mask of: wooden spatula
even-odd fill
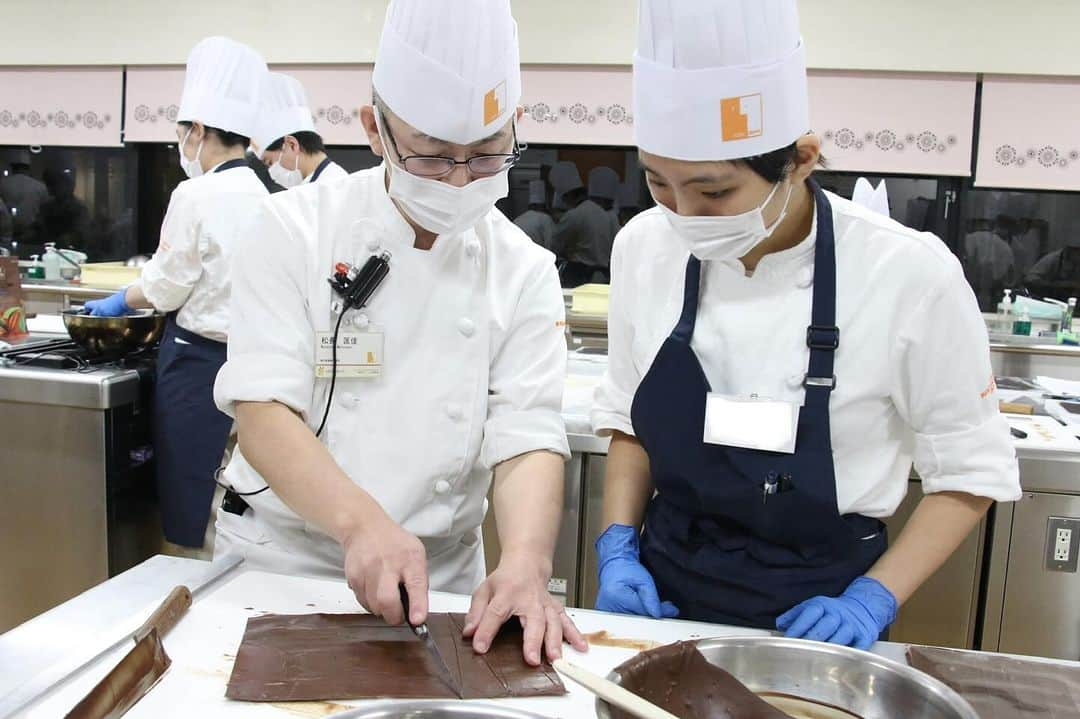
[[[676,716],[601,676],[571,663],[564,659],[559,659],[553,662],[554,668],[560,673],[581,685],[605,701],[642,719],[679,719]]]

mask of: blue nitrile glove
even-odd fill
[[[805,601],[777,618],[776,627],[788,637],[802,638],[849,646],[864,650],[869,649],[887,627],[895,620],[898,607],[896,598],[883,584],[875,579],[863,576],[854,580],[840,596],[835,598],[818,596]]]
[[[122,316],[132,312],[132,308],[127,305],[125,297],[127,289],[123,289],[101,300],[92,300],[84,303],[85,309],[89,311],[92,316],[98,316],[111,317]]]
[[[639,560],[639,537],[636,529],[627,525],[613,524],[597,540],[595,545],[599,560],[599,577],[600,585],[595,608],[602,611],[649,616],[655,618],[673,618],[678,616],[679,610],[670,602],[661,602],[653,578]]]

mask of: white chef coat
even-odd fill
[[[619,230],[618,222],[598,204],[588,198],[576,207],[566,212],[560,219],[555,232],[555,244],[567,261],[580,263],[592,267],[610,267],[613,240]]]
[[[523,213],[514,220],[515,224],[532,239],[534,243],[550,251],[554,251],[554,236],[556,225],[552,217],[544,212],[530,209]]]
[[[229,329],[230,258],[239,238],[251,223],[260,204],[268,195],[266,188],[249,167],[240,167],[218,172],[210,171],[204,175],[181,182],[173,192],[161,230],[159,245],[151,260],[144,265],[138,282],[146,298],[159,312],[178,311],[177,324],[190,331],[216,341],[226,341]]]
[[[314,172],[303,180],[302,184],[310,184],[313,182],[328,182],[341,179],[347,177],[349,173],[345,169],[332,160],[319,175],[318,180],[314,180],[315,174]]]
[[[1007,424],[998,411],[985,326],[958,261],[937,237],[909,229],[890,219],[827,192],[833,210],[837,264],[837,322],[841,334],[835,362],[836,386],[829,405],[839,513],[891,517],[905,495],[913,460],[926,492],[959,491],[1007,502],[1020,496],[1017,461]],[[794,248],[764,257],[749,277],[739,261],[703,263],[700,300],[692,346],[715,393],[767,397],[804,404],[803,383],[809,357],[805,331],[810,323],[816,219],[810,236]],[[657,207],[634,217],[615,242],[609,321],[609,369],[596,395],[592,423],[601,435],[615,430],[634,435],[630,414],[634,393],[679,318],[688,252]]]
[[[470,592],[484,575],[479,533],[493,466],[529,451],[547,450],[569,457],[561,409],[566,359],[563,298],[551,254],[538,247],[496,209],[488,213],[472,231],[438,238],[430,252],[414,248],[414,233],[386,194],[382,165],[333,182],[320,182],[273,195],[263,206],[241,250],[246,260],[235,267],[228,360],[216,379],[215,398],[221,410],[233,415],[236,401],[278,401],[301,415],[314,431],[322,418],[330,382],[314,376],[316,332],[332,330],[331,291],[326,280],[336,262],[363,264],[376,250],[392,252],[389,275],[347,330],[366,325],[384,333],[384,366],[379,379],[337,379],[330,416],[322,439],[341,468],[380,503],[389,516],[427,545],[432,587]],[[271,490],[248,498],[255,520],[238,530],[242,518],[220,512],[219,527],[261,548],[247,557],[267,555],[264,544],[280,549],[271,559],[304,574],[341,577],[344,557],[338,544],[287,508]],[[233,455],[222,478],[241,492],[261,489],[266,483],[244,458],[242,445]]]

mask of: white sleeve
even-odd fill
[[[203,272],[199,243],[200,222],[195,203],[188,190],[181,185],[172,194],[160,232],[159,245],[150,261],[143,266],[139,282],[144,295],[154,308],[161,312],[171,312],[183,306]]]
[[[227,361],[217,376],[214,391],[216,405],[228,415],[235,416],[235,403],[244,401],[263,402],[277,401],[306,417],[311,403],[314,379],[315,332],[307,313],[306,268],[303,243],[289,232],[270,202],[263,202],[247,232],[240,238],[231,267],[232,283]]]
[[[949,268],[938,284],[915,307],[896,336],[892,396],[896,408],[915,433],[914,463],[926,493],[957,491],[1001,501],[1013,501],[1020,497],[1017,457],[1007,423],[998,410],[986,328],[972,292],[963,275],[959,263],[949,259]]]
[[[591,420],[593,431],[601,436],[609,436],[613,430],[634,436],[631,418],[631,410],[633,399],[641,379],[632,355],[634,333],[633,316],[634,310],[629,286],[633,268],[626,265],[625,249],[631,241],[628,231],[623,230],[616,236],[611,259],[611,278],[608,321],[608,367],[604,377],[595,394]]]
[[[561,411],[566,374],[567,348],[565,338],[565,307],[556,268],[546,261],[520,293],[508,335],[496,352],[490,370],[488,409],[481,452],[481,462],[489,469],[504,461],[531,451],[548,450],[568,458],[570,453]]]

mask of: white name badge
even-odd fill
[[[793,403],[766,399],[724,396],[717,394],[708,394],[704,427],[704,443],[791,454],[795,451],[798,422],[800,407]]]
[[[341,330],[338,336],[336,364],[336,375],[338,379],[347,378],[375,379],[381,376],[383,364],[384,336],[381,331],[349,331]],[[315,374],[317,378],[331,378],[334,369],[333,332],[316,332],[316,361]]]

